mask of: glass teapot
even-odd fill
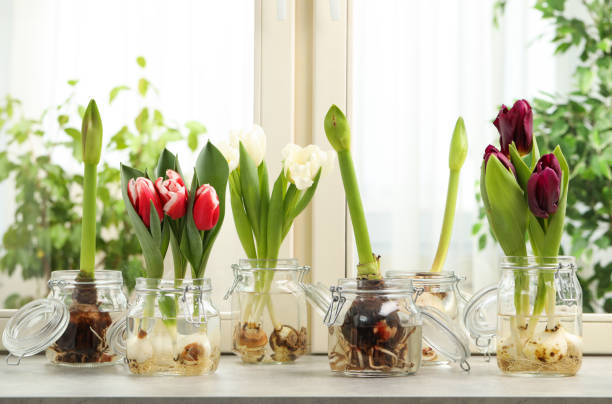
[[[441,311],[431,307],[418,308],[414,301],[423,289],[415,289],[411,279],[387,278],[379,280],[342,279],[338,280],[337,285],[328,288],[322,284],[301,284],[308,301],[323,318],[328,330],[328,356],[331,370],[351,376],[375,376],[408,375],[416,373],[421,365],[422,340],[468,371],[470,367],[467,361],[470,355],[468,342],[462,335],[455,332],[450,319]]]

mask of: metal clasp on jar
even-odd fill
[[[328,326],[332,326],[336,321],[346,301],[346,297],[342,296],[342,288],[340,287],[331,286],[330,290],[332,294],[332,300],[325,315],[323,322]]]
[[[202,298],[202,289],[198,286],[184,285],[183,292],[181,298],[181,304],[183,305],[183,309],[185,313],[185,320],[186,322],[195,326],[199,326],[207,323],[207,317]],[[193,304],[189,304],[187,297],[188,292],[193,295]]]

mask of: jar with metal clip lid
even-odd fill
[[[393,270],[385,272],[385,277],[390,278],[402,278],[411,279],[414,287],[423,291],[417,297],[415,302],[418,307],[430,307],[438,310],[446,315],[455,332],[460,335],[467,341],[467,334],[461,322],[461,315],[468,299],[465,294],[459,287],[459,283],[466,279],[451,271],[433,272],[416,272],[408,271]],[[448,358],[442,353],[437,351],[425,342],[422,349],[422,365],[447,365],[452,361]]]
[[[115,364],[123,357],[109,349],[108,333],[113,324],[123,316],[127,307],[127,299],[123,289],[122,272],[114,270],[98,270],[94,272],[94,279],[85,281],[78,280],[79,270],[62,270],[52,272],[48,283],[50,291],[48,298],[33,301],[22,307],[9,321],[3,333],[3,345],[10,353],[6,361],[11,364],[19,364],[21,359],[45,351],[47,358],[52,364],[77,367],[94,367]]]
[[[429,307],[418,308],[414,301],[423,290],[414,288],[411,279],[393,278],[386,278],[381,280],[339,279],[337,285],[329,287],[331,298],[324,285],[302,285],[309,301],[318,312],[324,316],[324,322],[328,327],[328,356],[331,370],[350,376],[397,376],[415,374],[421,367],[422,339],[460,364],[465,371],[469,370],[468,358],[469,350],[466,341],[455,332],[447,316],[442,311]]]
[[[232,312],[232,349],[245,363],[258,364],[268,363],[283,364],[294,362],[308,351],[309,343],[307,328],[307,309],[306,298],[300,284],[305,274],[311,269],[307,266],[299,266],[297,259],[241,259],[238,264],[232,265],[234,273],[234,282],[226,294],[225,299],[231,298]]]
[[[135,298],[128,310],[126,319],[111,329],[109,337],[112,349],[125,355],[129,369],[133,374],[144,375],[166,374],[171,375],[199,375],[213,373],[217,368],[220,357],[220,316],[211,299],[212,289],[210,279],[169,280],[138,278],[136,281]]]

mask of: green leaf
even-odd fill
[[[479,233],[482,227],[482,223],[481,222],[477,222],[472,226],[472,230],[471,231],[472,235],[475,235]]]
[[[109,97],[109,104],[111,104],[121,91],[128,90],[129,90],[129,87],[124,85],[114,87],[110,92]]]
[[[244,208],[240,191],[240,182],[238,170],[234,170],[230,175],[229,181],[230,199],[235,226],[242,246],[247,257],[253,259],[257,258],[257,253],[255,247],[251,226]]]
[[[212,248],[224,221],[225,213],[225,196],[229,174],[229,167],[225,158],[221,152],[209,141],[199,155],[197,160],[195,169],[199,184],[209,184],[215,188],[219,199],[219,216],[217,224],[211,229],[205,232],[203,243],[204,252],[197,277],[202,277],[204,273]]]
[[[195,132],[189,132],[187,141],[189,149],[193,151],[194,151],[197,149],[198,145],[198,134]]]
[[[259,194],[258,173],[254,162],[240,141],[239,149],[240,157],[239,156],[240,183],[245,209],[256,240],[259,240],[259,219],[260,205]]]
[[[305,190],[303,196],[299,200],[294,209],[292,213],[292,220],[296,218],[308,205],[312,199],[316,190],[318,186],[319,181],[321,177],[321,168],[313,180],[313,184],[309,188]]]
[[[146,96],[150,83],[147,79],[143,78],[140,78],[138,82],[138,90],[141,96],[144,97]]]
[[[138,65],[142,68],[145,68],[146,66],[146,61],[144,57],[142,56],[138,56],[136,60]]]
[[[185,127],[191,132],[197,133],[196,134],[196,135],[203,134],[207,132],[207,130],[205,126],[199,122],[195,121],[188,121],[185,123]]]
[[[63,126],[68,123],[69,119],[69,116],[65,115],[62,114],[57,117],[58,124],[61,126]]]
[[[163,275],[163,258],[161,253],[159,244],[155,244],[154,240],[149,230],[142,221],[139,215],[134,209],[128,196],[127,189],[128,183],[130,179],[145,176],[143,172],[122,164],[121,167],[121,181],[122,195],[125,207],[142,249],[147,271],[147,277],[160,279]],[[159,224],[159,217],[157,221]]]
[[[201,266],[203,253],[204,253],[202,238],[200,232],[197,228],[193,216],[193,208],[195,200],[195,195],[199,185],[198,182],[197,174],[194,169],[194,174],[191,187],[189,194],[188,204],[185,217],[185,223],[181,239],[180,248],[183,254],[190,264],[192,268],[192,273],[195,279]]]
[[[485,171],[484,161],[481,171],[481,183],[486,192],[481,192],[490,226],[496,238],[500,244],[505,254],[509,256],[526,256],[525,235],[526,227],[527,207],[523,193],[513,174],[505,168],[501,162],[494,155],[489,158]]]
[[[282,239],[284,214],[283,209],[283,195],[285,187],[285,177],[282,170],[274,184],[269,207],[267,229],[267,247],[266,245],[267,254],[266,258],[273,259],[277,259]]]
[[[68,80],[67,83],[67,84],[71,86],[76,86],[74,85],[78,84],[79,80],[73,79],[72,80]]]
[[[257,240],[257,249],[259,257],[266,257],[268,245],[267,240],[268,214],[270,199],[269,193],[268,174],[267,166],[263,160],[258,168],[259,194],[260,198],[259,219],[259,224],[260,234]]]
[[[527,184],[532,172],[530,169],[520,156],[514,142],[510,146],[510,153],[511,161],[516,171],[519,184],[526,196],[527,188]]]
[[[487,239],[486,234],[483,234],[479,237],[478,242],[478,248],[479,250],[483,250],[486,246]]]
[[[162,320],[166,327],[176,327],[176,320],[177,314],[175,297],[167,295],[161,295],[158,299],[158,305],[160,312],[162,316]]]

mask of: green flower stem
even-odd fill
[[[338,152],[338,158],[341,174],[343,180],[347,202],[348,205],[359,258],[358,274],[359,278],[379,279],[380,275],[379,269],[373,254],[363,206],[360,194],[352,157],[349,149]]]
[[[82,230],[81,243],[80,268],[79,279],[94,279],[95,258],[96,248],[96,193],[97,171],[97,164],[86,163],[84,171],[83,198]]]
[[[435,258],[430,272],[441,272],[445,263],[452,233],[453,224],[456,208],[456,202],[458,191],[460,172],[452,170],[450,172],[445,210],[442,229]]]

